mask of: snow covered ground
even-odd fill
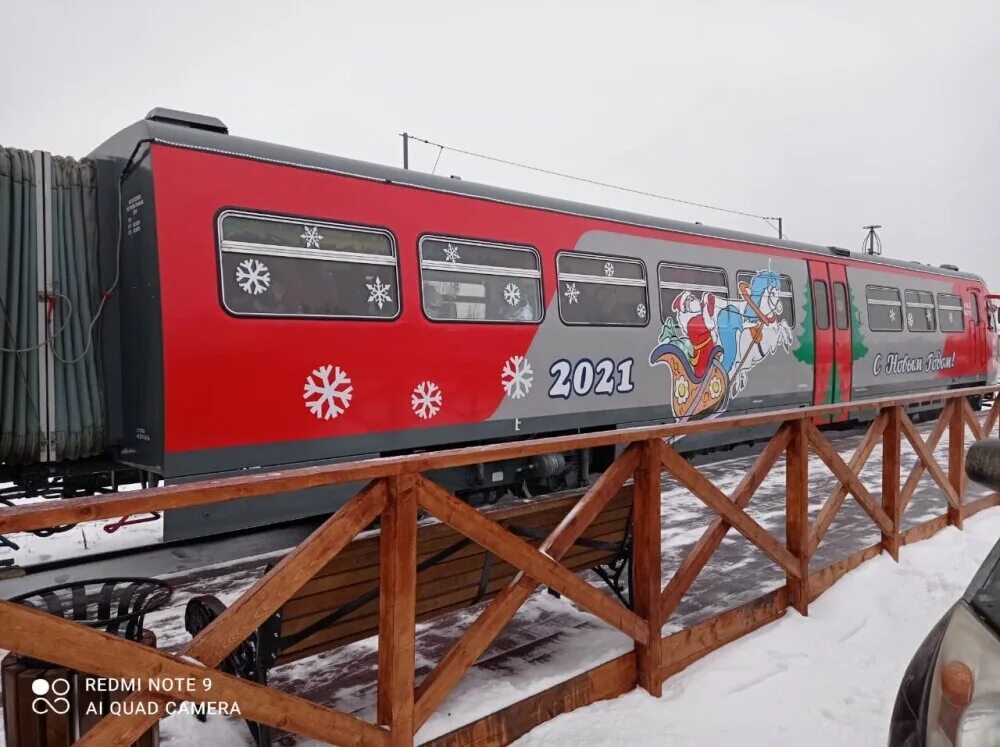
[[[598,703],[545,723],[515,743],[520,747],[588,745],[698,745],[809,745],[813,747],[885,745],[897,687],[909,660],[932,626],[956,600],[1000,536],[1000,509],[991,509],[967,520],[964,533],[949,527],[929,540],[902,548],[899,565],[883,554],[848,574],[810,606],[807,619],[790,610],[783,619],[711,654],[665,683],[663,697],[656,700],[639,689],[614,700]]]

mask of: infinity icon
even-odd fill
[[[66,715],[70,709],[70,701],[65,697],[70,691],[70,682],[64,678],[56,678],[50,682],[44,679],[38,678],[33,681],[31,685],[32,691],[36,696],[32,702],[32,711],[37,715],[44,715],[48,713],[54,713],[58,715]],[[55,696],[50,700],[46,695]]]

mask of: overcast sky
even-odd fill
[[[657,193],[784,218],[786,233],[795,239],[859,249],[867,222],[881,223],[886,255],[934,263],[951,262],[984,275],[995,290],[1000,282],[1000,1],[955,0],[951,3],[800,0],[789,2],[518,3],[414,2],[403,4],[315,2],[59,2],[0,0],[0,144],[80,156],[157,105],[215,115],[239,135],[398,166],[402,130],[450,145]],[[765,223],[577,184],[445,152],[436,171],[479,181],[670,217],[774,235]],[[431,170],[438,150],[414,144],[410,167]]]

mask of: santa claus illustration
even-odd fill
[[[710,364],[710,356],[713,345],[718,344],[716,333],[716,314],[718,303],[715,294],[703,293],[700,299],[693,293],[685,290],[673,299],[672,309],[679,325],[690,341],[693,351],[689,353],[689,359],[695,376],[699,381],[704,377]]]

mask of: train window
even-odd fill
[[[424,235],[419,243],[423,311],[431,320],[474,322],[493,322],[537,324],[543,316],[540,260],[537,251],[530,247]]]
[[[719,294],[722,298],[728,298],[729,292],[727,274],[720,268],[695,266],[680,264],[660,263],[658,267],[660,308],[661,320],[665,322],[668,317],[673,317],[673,305],[676,298],[685,291],[693,292],[699,295],[706,292]]]
[[[648,324],[649,308],[645,266],[641,261],[619,257],[571,252],[561,252],[557,255],[558,301],[560,316],[566,325],[619,326],[644,326]]]
[[[398,271],[395,239],[388,231],[358,226],[225,210],[217,219],[222,301],[225,308],[233,314],[252,316],[376,319],[392,319],[399,315]]]
[[[972,323],[978,326],[980,322],[979,307],[979,295],[975,292],[971,292],[970,314]]]
[[[867,286],[866,291],[869,328],[873,331],[903,331],[903,318],[901,297],[898,289],[879,286]]]
[[[813,306],[816,328],[823,330],[828,329],[830,325],[828,289],[826,282],[822,280],[813,280]]]
[[[933,293],[925,291],[906,290],[904,294],[905,298],[907,327],[910,331],[925,332],[932,332],[936,330],[935,309]]]
[[[942,332],[960,332],[964,330],[964,312],[961,297],[957,295],[939,293],[937,297],[939,326]]]
[[[791,277],[785,275],[780,275],[780,285],[779,296],[782,302],[782,311],[778,318],[787,322],[792,329],[794,329],[795,323],[794,297]],[[741,294],[740,284],[743,283],[749,285],[756,273],[749,271],[741,271],[736,274],[737,285],[737,289]]]
[[[841,282],[833,282],[834,298],[834,312],[836,328],[840,330],[845,330],[849,328],[849,321],[847,293],[845,284]]]

